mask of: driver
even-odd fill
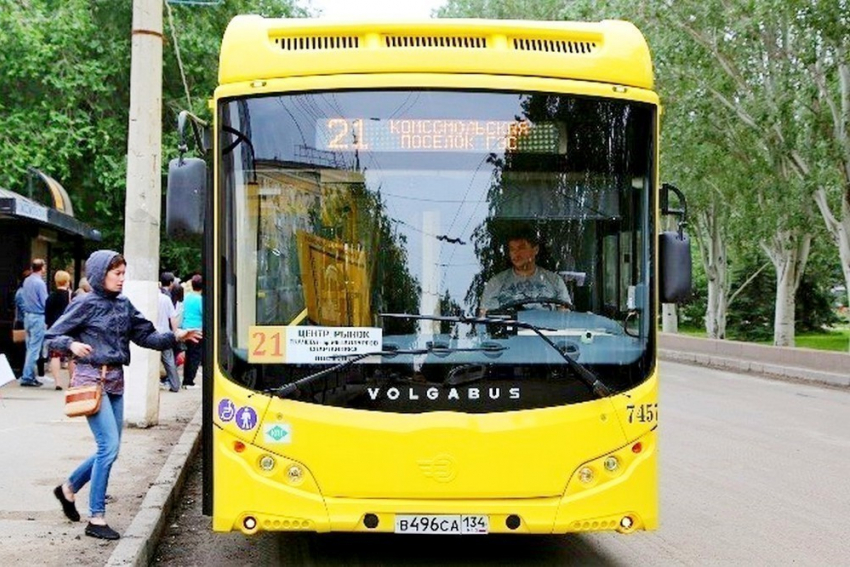
[[[487,312],[517,301],[526,301],[532,304],[536,298],[545,304],[547,300],[558,300],[559,309],[566,309],[571,302],[568,290],[562,278],[557,274],[536,265],[536,260],[539,250],[538,238],[530,233],[513,235],[508,241],[508,249],[512,267],[492,277],[485,285],[481,300],[480,315],[484,316]]]

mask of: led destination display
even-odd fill
[[[316,129],[316,148],[329,151],[364,151],[387,152],[424,151],[449,152],[505,152],[559,154],[566,153],[566,137],[562,125],[555,123],[533,123],[527,120],[512,121],[448,119],[394,119],[384,120],[364,118],[327,118],[318,121]]]

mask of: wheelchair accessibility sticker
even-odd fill
[[[226,397],[219,402],[218,407],[218,416],[221,421],[226,422],[233,420],[236,412],[235,406],[231,400]]]

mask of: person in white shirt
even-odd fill
[[[508,242],[508,250],[512,267],[492,277],[485,285],[478,313],[483,317],[488,312],[519,301],[534,304],[535,299],[542,300],[538,303],[553,305],[558,309],[565,310],[571,303],[570,295],[562,278],[556,273],[537,266],[536,259],[539,252],[539,243],[533,234],[518,234],[511,237]]]
[[[171,298],[170,289],[174,281],[174,275],[169,272],[162,272],[160,279],[160,293],[158,297],[158,316],[156,322],[156,329],[159,333],[178,330],[176,310]],[[180,378],[178,374],[174,352],[171,348],[161,351],[161,361],[166,375],[159,380],[163,386],[167,386],[171,392],[178,392],[180,388]]]

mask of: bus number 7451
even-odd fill
[[[628,419],[629,423],[650,423],[658,420],[658,403],[647,403],[649,404],[631,405],[627,405],[626,408],[628,412]]]

